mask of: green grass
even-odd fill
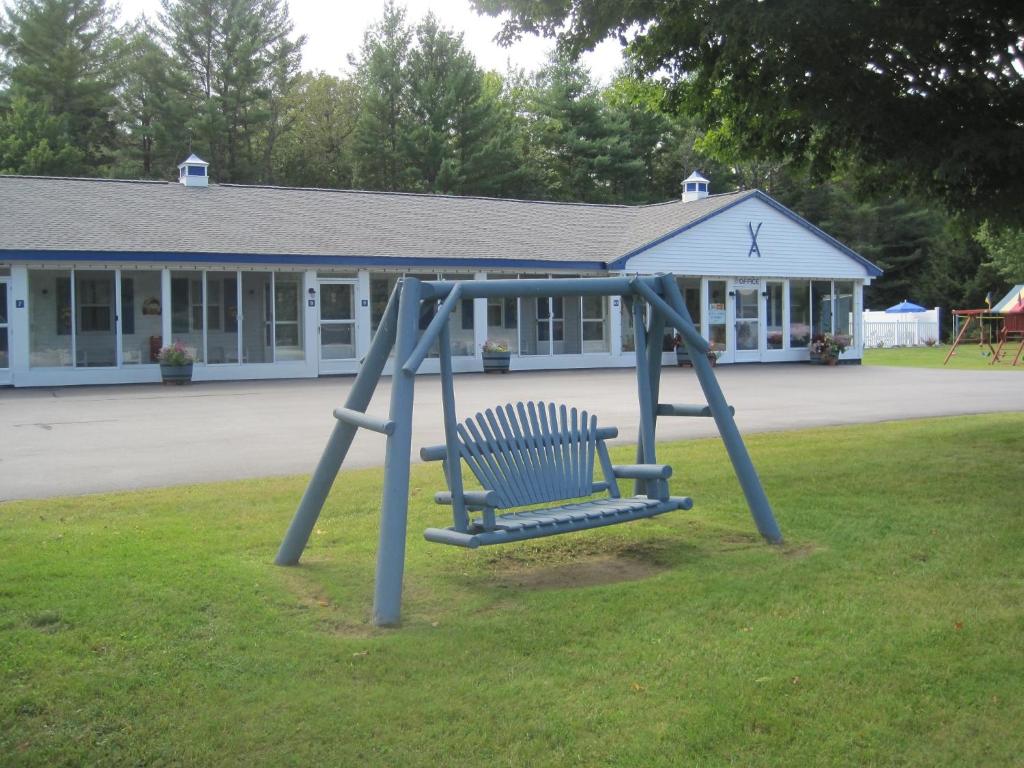
[[[1024,518],[1018,462],[1024,413],[756,435],[747,440],[788,542],[783,548],[760,543],[717,440],[664,445],[661,456],[677,468],[672,491],[694,495],[695,510],[587,533],[474,552],[425,543],[419,531],[445,517],[429,500],[441,481],[436,467],[414,466],[403,629],[386,631],[369,627],[381,471],[343,473],[299,569],[276,568],[270,562],[304,483],[298,477],[0,505],[0,765],[407,766],[1019,765],[1024,751]]]
[[[980,347],[976,344],[964,344],[959,346],[947,365],[943,363],[949,351],[949,346],[872,349],[864,349],[863,364],[868,365],[933,368],[943,368],[953,370],[1024,371],[1024,356],[1018,366],[1012,366],[1013,357],[1016,353],[1016,344],[1005,348],[1006,356],[997,365],[991,365],[991,354],[988,347]]]

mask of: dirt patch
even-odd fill
[[[346,610],[327,594],[317,579],[323,578],[323,574],[316,573],[316,567],[306,563],[305,569],[277,569],[275,574],[292,595],[294,600],[288,607],[297,609],[311,617],[319,628],[328,633],[348,637],[369,638],[382,634],[383,630],[375,627],[369,622],[369,606],[363,613],[352,613],[351,606]],[[368,587],[372,591],[372,584]]]
[[[787,558],[792,559],[801,559],[809,556],[818,551],[819,547],[812,543],[804,543],[799,545],[784,545],[782,549],[782,555]]]
[[[496,586],[543,590],[542,589],[576,588],[644,580],[665,571],[667,567],[654,562],[621,555],[609,555],[593,557],[556,565],[524,568],[511,568],[495,574],[493,582]]]

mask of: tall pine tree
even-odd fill
[[[407,191],[415,188],[415,172],[407,165],[405,152],[410,126],[404,72],[411,46],[412,32],[405,22],[405,10],[388,0],[382,18],[365,33],[359,60],[353,62],[356,66],[356,79],[360,90],[362,107],[356,130],[355,143],[356,151],[355,182],[361,188],[386,191]]]
[[[50,119],[44,119],[41,113],[26,121],[24,109],[16,121],[24,131],[31,125],[41,126],[40,140],[51,141],[56,125],[63,126],[77,161],[65,152],[60,165],[68,173],[95,175],[103,173],[118,143],[114,115],[116,107],[115,93],[120,84],[119,56],[120,41],[111,12],[102,0],[16,0],[4,10],[4,22],[0,27],[0,46],[4,51],[2,75],[7,80],[12,98],[22,97],[35,106],[41,105]]]
[[[174,178],[176,166],[185,156],[189,139],[188,127],[189,105],[184,95],[188,86],[167,52],[156,42],[157,34],[143,17],[127,35],[124,49],[125,73],[124,85],[120,95],[120,121],[122,136],[122,146],[114,172],[116,176],[132,178]]]
[[[184,77],[193,115],[188,125],[193,135],[193,149],[211,162],[211,175],[222,181],[246,183],[267,181],[272,175],[273,144],[279,136],[283,99],[297,76],[304,37],[292,39],[293,27],[285,4],[276,0],[162,0],[163,12],[159,15],[164,39]]]
[[[463,44],[463,37],[441,27],[430,13],[417,28],[416,45],[410,52],[405,69],[410,128],[405,138],[404,152],[417,177],[416,184],[421,191],[454,194],[498,195],[513,188],[520,173],[510,137],[501,124],[504,117],[499,100],[500,90],[485,87],[484,74]]]

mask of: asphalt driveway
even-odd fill
[[[0,501],[310,472],[333,425],[332,409],[342,404],[354,378],[340,377],[310,380],[204,383],[181,387],[145,385],[18,390],[0,388]],[[1024,378],[1011,371],[963,371],[857,366],[828,367],[795,365],[723,366],[716,371],[742,431],[750,432],[959,414],[1024,410]],[[461,375],[455,379],[459,411],[466,416],[493,405],[527,398],[569,403],[596,413],[601,423],[620,427],[620,441],[635,441],[637,419],[633,369],[518,373],[505,376]],[[435,375],[417,377],[414,447],[442,442],[439,379]],[[662,402],[704,403],[692,370],[666,367],[663,377]],[[660,419],[659,440],[716,435],[712,419]],[[384,437],[363,431],[356,438],[346,466],[383,465]],[[368,411],[386,415],[390,382],[384,379]]]

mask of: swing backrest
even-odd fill
[[[483,487],[497,493],[497,508],[505,509],[590,496],[596,492],[617,488],[607,474],[611,470],[604,439],[617,436],[617,428],[598,428],[596,417],[563,405],[528,402],[485,410],[457,425],[459,454]],[[594,482],[595,458],[601,461],[605,482]]]

